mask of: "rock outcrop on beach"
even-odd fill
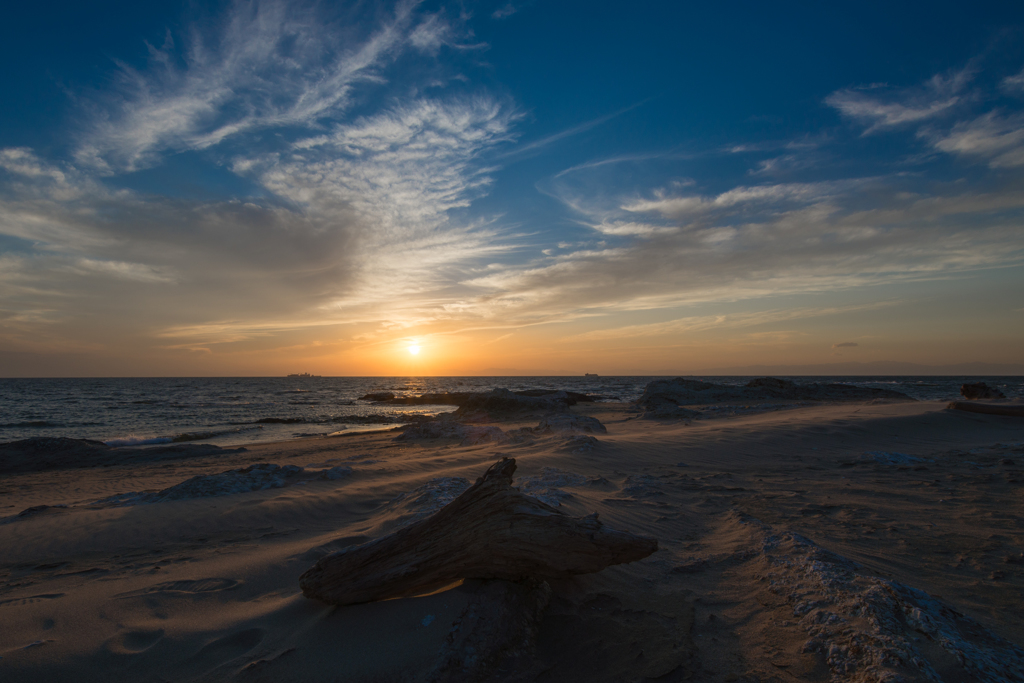
[[[964,383],[960,388],[960,392],[963,397],[969,400],[986,399],[1002,399],[1006,397],[999,389],[989,386],[984,382],[978,382],[972,383]]]
[[[910,401],[914,399],[900,392],[884,389],[859,387],[843,384],[823,384],[819,383],[799,384],[789,380],[768,377],[755,379],[742,386],[731,386],[678,377],[674,379],[656,380],[649,383],[636,403],[645,410],[644,417],[674,417],[693,418],[701,416],[700,412],[683,408],[681,406],[702,406],[718,404],[776,401],[858,401],[878,399]]]
[[[60,437],[36,437],[12,442],[0,443],[0,474],[132,464],[203,457],[214,455],[244,452],[245,448],[223,448],[210,444],[175,444],[145,448],[129,447],[112,447],[98,441]]]

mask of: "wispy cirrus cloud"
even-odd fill
[[[110,173],[136,170],[158,163],[163,152],[206,149],[246,133],[278,127],[317,125],[348,110],[357,85],[385,82],[384,68],[408,49],[435,52],[444,44],[454,44],[458,31],[439,14],[419,16],[412,0],[401,0],[388,18],[365,36],[344,25],[347,17],[331,18],[314,5],[266,0],[235,3],[220,32],[211,38],[194,29],[180,55],[172,39],[159,48],[150,46],[150,59],[145,71],[120,62],[116,90],[93,97],[91,121],[83,127],[75,157],[79,165]]]
[[[63,185],[67,179],[65,173],[55,166],[44,161],[37,156],[30,148],[20,148],[12,148],[0,149],[0,167],[12,174],[27,179],[35,180],[44,178]]]
[[[164,300],[163,315],[183,329],[199,329],[186,321],[197,316],[241,330],[261,329],[260,320],[269,317],[301,328],[310,317],[322,325],[362,317],[379,319],[408,312],[413,296],[417,306],[430,305],[430,291],[445,287],[462,264],[507,250],[504,240],[481,221],[452,221],[451,214],[487,191],[492,179],[477,157],[508,138],[515,111],[492,98],[418,100],[336,127],[328,134],[301,139],[284,152],[234,160],[234,167],[284,202],[192,201],[150,197],[129,191],[112,191],[76,171],[61,175],[34,156],[19,150],[11,167],[25,171],[26,184],[0,204],[4,234],[44,245],[50,257],[27,261],[24,276],[68,292],[81,291],[75,279],[103,277],[176,287],[171,291],[121,290],[119,299]],[[202,297],[204,306],[188,311],[188,297]]]
[[[651,237],[655,235],[675,232],[679,229],[674,226],[659,225],[632,221],[605,221],[595,224],[583,224],[604,235],[621,236]]]
[[[512,107],[487,97],[449,101],[419,100],[335,128],[331,134],[298,140],[288,154],[273,154],[261,159],[237,161],[268,190],[302,207],[310,215],[329,213],[339,206],[348,207],[373,229],[360,234],[361,269],[367,279],[362,295],[385,299],[401,286],[426,289],[444,275],[443,267],[504,249],[485,226],[468,224],[458,225],[449,222],[450,211],[465,208],[493,182],[488,170],[477,162],[483,151],[510,139],[510,128],[517,115]],[[347,298],[358,298],[353,291]]]
[[[968,67],[946,74],[937,74],[922,85],[914,88],[890,89],[884,86],[871,86],[862,89],[848,88],[834,92],[825,99],[826,103],[838,110],[844,116],[867,125],[864,135],[905,125],[921,123],[934,118],[951,110],[963,100],[962,92],[974,75],[973,68]]]
[[[1002,90],[1008,93],[1017,95],[1024,94],[1024,68],[1016,74],[1003,78],[1000,83],[1000,86]]]
[[[513,15],[520,9],[512,3],[507,3],[492,12],[491,16],[495,19],[503,19]]]
[[[905,191],[897,177],[854,179],[835,183],[741,186],[718,194],[675,197],[661,190],[649,198],[624,200],[618,211],[656,220],[653,225],[677,228],[663,231],[630,230],[605,245],[593,244],[549,255],[520,266],[497,267],[464,281],[483,293],[464,302],[464,309],[488,320],[535,322],[716,302],[731,302],[805,292],[824,292],[949,277],[973,269],[1008,266],[1024,262],[1024,234],[1018,227],[1024,208],[1024,195],[1012,192],[925,196]],[[604,215],[607,225],[622,219],[609,209],[591,207],[586,215]],[[572,196],[574,210],[582,199]]]
[[[120,279],[139,282],[162,283],[172,283],[176,281],[172,274],[165,268],[159,268],[139,263],[81,258],[76,261],[71,268],[79,273],[105,275]]]
[[[852,183],[821,182],[817,183],[795,183],[740,186],[714,196],[690,195],[674,196],[661,189],[655,190],[653,198],[635,200],[622,205],[622,210],[633,213],[657,213],[669,219],[680,220],[705,214],[755,206],[778,205],[784,202],[806,203],[810,201],[821,201],[841,190],[844,186],[849,187]]]
[[[993,168],[1006,168],[1024,165],[1024,118],[1018,113],[1008,113],[997,108],[982,112],[972,111],[966,105],[973,100],[985,101],[979,92],[968,92],[967,88],[975,74],[974,68],[969,66],[946,75],[935,75],[921,87],[897,89],[888,93],[886,99],[873,95],[872,90],[862,91],[847,89],[835,92],[826,98],[826,102],[848,117],[866,125],[865,135],[884,129],[902,126],[917,127],[916,136],[928,142],[934,150],[985,163]],[[1009,95],[1024,91],[1024,71],[999,81],[998,88]]]
[[[581,123],[503,153],[499,155],[499,159],[505,159],[529,155],[569,137],[575,136],[597,127],[630,111],[645,104],[648,100],[643,100],[613,112]]]
[[[599,341],[615,339],[642,338],[670,335],[686,335],[714,330],[729,330],[792,322],[796,320],[833,316],[880,309],[898,305],[900,301],[893,300],[868,304],[828,307],[802,307],[727,314],[692,316],[654,323],[594,330],[565,338],[564,341]],[[856,343],[842,343],[832,347],[858,346]]]
[[[1017,114],[1006,115],[999,112],[989,112],[973,120],[956,123],[948,132],[930,135],[934,147],[940,151],[985,161],[992,168],[1004,168],[1024,166],[1024,116]]]

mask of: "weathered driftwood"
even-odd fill
[[[955,401],[948,404],[949,409],[986,414],[1007,416],[1024,417],[1024,405],[992,404],[977,403],[961,401]]]
[[[599,571],[608,566],[643,559],[657,550],[657,539],[606,528],[595,514],[580,518],[571,517],[511,487],[512,476],[516,468],[515,459],[505,458],[491,466],[473,486],[432,516],[379,539],[325,556],[299,578],[304,596],[341,605],[421,594],[461,579],[502,579],[515,581],[530,578],[562,578]]]

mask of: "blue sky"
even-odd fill
[[[89,5],[19,6],[0,30],[2,58],[0,133],[0,374],[275,374],[300,367],[324,374],[458,374],[497,371],[551,373],[660,373],[754,364],[895,360],[926,363],[1024,363],[1024,225],[1024,11],[1008,4],[814,4],[710,6],[576,2],[134,4],[112,2]],[[403,350],[414,342],[424,349],[415,359]]]

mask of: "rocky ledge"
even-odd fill
[[[118,465],[183,459],[244,452],[245,448],[223,448],[209,444],[174,444],[163,446],[137,448],[129,447],[112,447],[98,441],[60,437],[36,437],[0,444],[0,474]]]
[[[644,417],[697,417],[701,413],[681,406],[773,401],[859,401],[879,399],[913,401],[911,397],[896,391],[839,384],[808,383],[798,384],[789,380],[768,377],[755,379],[742,386],[730,386],[679,377],[668,380],[656,380],[648,384],[644,392],[635,404],[644,409]]]
[[[1007,397],[997,388],[990,387],[984,382],[976,382],[962,384],[960,389],[962,396],[969,400],[986,399],[1002,399]]]

